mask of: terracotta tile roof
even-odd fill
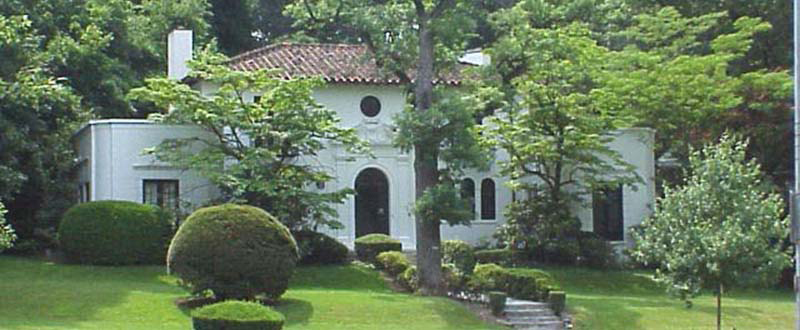
[[[367,46],[355,44],[319,44],[281,43],[258,48],[232,57],[229,62],[232,68],[239,70],[282,69],[281,74],[285,79],[314,76],[319,76],[329,83],[370,84],[401,84],[400,80],[395,75],[382,73],[372,59],[367,56]],[[443,81],[450,85],[457,85],[461,82],[456,75],[451,75]]]

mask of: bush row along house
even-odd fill
[[[339,114],[342,125],[356,129],[359,135],[370,143],[374,157],[348,154],[341,145],[331,145],[314,161],[335,176],[337,180],[310,188],[331,191],[348,187],[356,189],[356,195],[336,207],[344,228],[325,232],[352,247],[355,238],[370,233],[386,233],[402,242],[404,249],[415,249],[415,224],[412,209],[414,190],[413,152],[405,154],[391,144],[395,131],[392,118],[403,110],[407,98],[404,86],[398,80],[385,78],[366,54],[366,46],[350,44],[302,44],[282,43],[259,48],[231,58],[230,65],[237,70],[281,69],[285,78],[321,76],[328,84],[314,91],[314,100]],[[142,154],[143,149],[157,145],[165,138],[189,137],[205,134],[201,129],[188,126],[169,126],[138,119],[91,120],[74,134],[79,157],[78,189],[80,201],[99,200],[125,200],[154,204],[169,208],[189,208],[204,204],[219,194],[214,186],[194,173],[175,168]],[[584,230],[597,232],[619,246],[630,242],[629,229],[651,214],[655,196],[654,181],[653,131],[645,128],[632,128],[617,132],[610,147],[620,153],[644,180],[635,187],[619,187],[605,192],[608,198],[574,206]],[[486,171],[468,171],[462,183],[462,193],[473,200],[475,218],[471,226],[443,226],[442,239],[460,239],[474,244],[491,236],[497,227],[505,222],[502,210],[513,198],[497,165],[505,156],[499,152],[493,165]],[[169,35],[168,73],[171,78],[182,79],[188,72],[185,62],[192,57],[192,31],[176,30]],[[488,59],[477,52],[461,58],[465,64],[482,65]],[[206,81],[194,81],[191,86],[205,94],[213,92],[216,86]],[[458,86],[458,79],[438,82]],[[254,101],[259,95],[251,93],[245,96]]]

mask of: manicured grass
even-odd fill
[[[714,295],[709,293],[694,299],[692,308],[687,309],[682,301],[668,297],[663,288],[652,280],[652,272],[644,271],[603,271],[575,268],[544,268],[556,278],[567,294],[567,309],[576,317],[576,329],[716,329],[716,301]],[[723,329],[792,329],[795,320],[793,294],[790,290],[742,290],[723,295]]]
[[[101,267],[53,264],[37,260],[0,256],[0,329],[190,329],[190,318],[173,304],[175,299],[186,295],[185,291],[176,285],[176,280],[164,274],[164,267]],[[328,267],[303,267],[298,269],[286,294],[277,309],[287,317],[286,329],[500,329],[485,324],[456,302],[443,298],[421,297],[395,293],[388,289],[375,272],[355,266],[332,266]]]

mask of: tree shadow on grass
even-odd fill
[[[274,309],[282,313],[286,318],[286,326],[300,324],[302,325],[308,324],[310,319],[313,315],[314,310],[312,304],[309,302],[304,300],[289,298],[282,298],[276,306],[273,306]]]

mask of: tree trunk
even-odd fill
[[[420,289],[425,294],[442,294],[441,252],[440,219],[429,219],[420,214],[416,214],[416,239],[417,261]],[[431,106],[433,97],[433,76],[434,44],[427,17],[421,17],[419,21],[419,61],[417,65],[417,73],[415,77],[415,111],[422,112],[428,111]],[[438,183],[438,145],[425,145],[419,143],[414,145],[415,155],[414,165],[415,173],[415,195],[418,200],[425,191]]]
[[[720,283],[718,288],[717,295],[717,319],[716,317],[717,325],[717,330],[721,330],[721,297],[723,293],[723,287],[722,283]]]

